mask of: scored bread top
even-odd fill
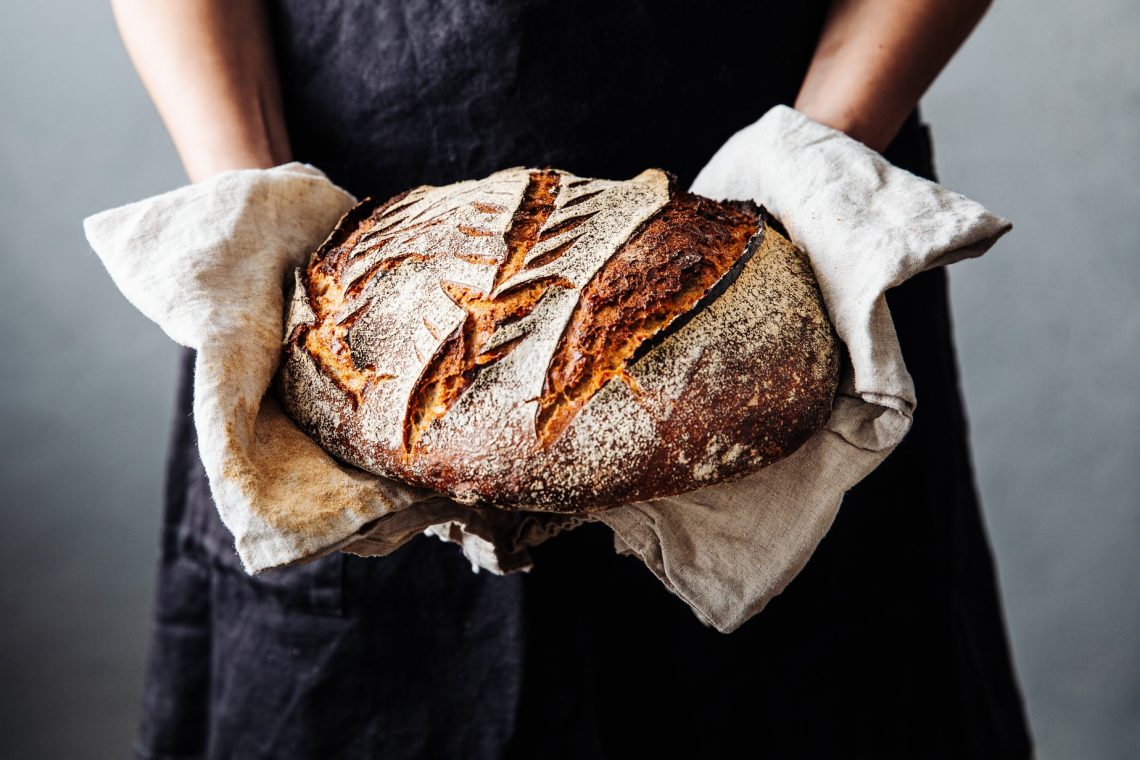
[[[668,174],[651,169],[626,182],[584,178],[556,170],[515,168],[475,181],[414,189],[382,203],[367,200],[349,212],[296,277],[277,389],[289,414],[329,452],[365,470],[440,490],[465,503],[560,511],[596,509],[683,491],[743,475],[790,453],[826,421],[838,378],[838,347],[807,260],[750,203],[720,203],[676,190]]]

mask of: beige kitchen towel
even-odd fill
[[[272,169],[228,172],[211,180],[89,217],[84,223],[89,241],[126,297],[179,343],[197,349],[194,402],[200,449],[212,495],[247,571],[255,572],[340,550],[369,555],[385,555],[424,530],[459,545],[474,567],[501,573],[530,568],[527,548],[594,518],[613,528],[617,550],[636,555],[706,623],[729,632],[763,607],[802,567],[833,519],[844,492],[881,462],[908,430],[915,400],[882,292],[926,268],[983,252],[1010,224],[955,193],[896,168],[862,145],[781,106],[732,138],[699,176],[693,190],[715,198],[754,198],[772,209],[811,258],[833,320],[851,355],[829,423],[794,455],[746,478],[674,497],[630,504],[594,517],[472,510],[437,493],[362,472],[327,455],[286,417],[268,389],[279,355],[287,274],[317,246],[355,199],[329,182],[315,167],[294,163]]]
[[[830,316],[849,354],[828,424],[791,456],[736,482],[716,485],[677,497],[630,504],[600,516],[615,531],[618,550],[638,555],[669,589],[687,602],[698,616],[721,631],[731,631],[753,616],[799,572],[833,521],[844,494],[882,462],[909,430],[916,401],[912,379],[906,370],[884,292],[927,269],[983,254],[1012,224],[961,195],[894,166],[863,144],[786,106],[778,106],[728,140],[695,179],[691,191],[718,199],[751,199],[766,206],[786,226],[791,238],[810,258]]]
[[[342,463],[327,454],[287,417],[268,388],[278,362],[284,321],[285,286],[293,270],[314,250],[356,200],[312,166],[293,163],[271,169],[226,172],[206,181],[91,216],[83,222],[89,242],[126,298],[178,343],[196,349],[194,414],[200,453],[213,498],[223,522],[235,537],[235,548],[247,571],[254,572],[317,557],[348,545],[358,553],[387,554],[417,533],[431,528],[444,539],[456,541],[474,565],[500,573],[530,567],[525,549],[566,526],[579,524],[581,518],[536,515],[521,527],[460,505],[435,492],[378,477]]]

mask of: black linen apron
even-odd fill
[[[192,353],[184,356],[167,480],[166,513],[155,627],[138,749],[139,757],[332,758],[479,758],[728,757],[740,754],[780,757],[1024,757],[1030,742],[1010,659],[972,473],[949,317],[945,271],[937,268],[889,292],[888,301],[920,402],[911,433],[881,467],[848,495],[835,523],[802,573],[767,609],[730,636],[706,628],[635,559],[615,555],[609,529],[594,523],[538,547],[533,572],[503,577],[473,572],[455,547],[421,535],[386,559],[339,555],[250,579],[244,574],[210,498],[192,430]],[[685,188],[724,140],[777,103],[792,103],[818,35],[826,3],[504,0],[312,1],[269,2],[293,152],[357,195],[385,198],[409,187],[479,177],[512,165],[553,166],[588,176],[625,179],[651,166],[672,170]],[[915,113],[885,155],[896,164],[932,178],[929,135]]]

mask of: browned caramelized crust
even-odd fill
[[[515,340],[488,350],[483,349],[488,340],[502,324],[522,318],[531,311],[553,278],[544,278],[507,291],[495,298],[486,293],[449,282],[440,283],[451,299],[466,310],[468,315],[459,331],[447,340],[425,369],[413,394],[405,421],[404,441],[407,450],[414,450],[421,436],[434,420],[444,415],[453,402],[471,382],[480,367],[501,357],[513,348]],[[554,171],[532,172],[522,201],[506,234],[507,258],[496,270],[494,285],[500,285],[521,269],[526,255],[538,240],[539,230],[551,214],[560,178]]]
[[[620,248],[584,289],[554,355],[539,405],[538,420],[539,440],[545,445],[558,436],[592,395],[614,376],[639,391],[624,367],[640,345],[681,314],[687,313],[739,258],[758,227],[758,212],[746,204],[729,205],[684,192],[676,194],[627,244]]]
[[[807,261],[751,203],[719,202],[677,190],[667,176],[653,170],[625,183],[584,179],[556,170],[516,170],[444,188],[417,188],[383,203],[367,200],[348,212],[298,275],[276,387],[286,409],[329,452],[363,469],[441,490],[468,504],[561,511],[601,509],[736,478],[789,454],[826,421],[838,378],[838,345]]]
[[[334,383],[345,392],[355,406],[359,405],[363,393],[368,386],[387,377],[368,366],[356,366],[345,337],[356,319],[337,321],[334,316],[348,293],[360,291],[379,270],[400,265],[407,257],[385,259],[365,277],[346,283],[340,278],[347,258],[356,247],[361,236],[366,230],[381,227],[388,212],[399,205],[406,192],[382,203],[367,199],[349,211],[322,245],[313,255],[308,266],[305,290],[310,307],[317,317],[314,325],[301,325],[294,330],[291,340],[308,351]]]

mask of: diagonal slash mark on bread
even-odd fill
[[[688,193],[675,192],[670,182],[670,201],[643,224],[615,253],[583,289],[549,366],[536,420],[538,438],[545,446],[554,441],[591,397],[614,376],[627,383],[637,398],[641,390],[625,369],[641,355],[640,350],[665,331],[700,311],[727,287],[728,273],[741,268],[748,255],[749,242],[757,233],[758,213],[752,204],[718,204]]]
[[[540,234],[553,209],[561,178],[554,172],[532,172],[520,204],[504,237],[507,249],[506,257],[497,268],[490,294],[445,280],[440,285],[452,302],[466,311],[467,315],[455,333],[446,339],[424,369],[411,395],[404,421],[404,448],[409,451],[415,448],[424,433],[436,419],[443,416],[458,396],[468,387],[482,367],[499,360],[516,347],[527,336],[521,335],[498,346],[487,345],[499,326],[521,319],[531,312],[549,286],[573,288],[573,284],[560,277],[549,277],[530,281],[505,293],[494,295],[496,289],[523,268],[525,257],[538,241]]]
[[[542,393],[536,397],[535,434],[539,446],[550,445],[599,388],[616,376],[640,394],[640,390],[625,369],[641,346],[677,319],[707,305],[705,298],[719,284],[718,296],[726,286],[725,277],[744,256],[757,229],[758,215],[751,203],[729,208],[674,190],[670,182],[671,201],[647,219],[613,253],[582,290],[548,366]],[[434,358],[413,398],[405,424],[407,450],[413,449],[429,426],[444,414],[482,368],[502,358],[526,338],[525,333],[484,351],[498,327],[526,317],[551,286],[574,287],[570,282],[541,278],[488,296],[468,290],[447,294],[470,315]],[[569,235],[599,212],[576,213],[552,225],[546,224],[560,188],[557,173],[533,173],[507,236],[508,258],[495,274],[496,290],[523,268],[521,262],[537,243]],[[579,241],[576,234],[529,260],[525,268],[543,267],[563,255]],[[563,209],[575,207],[604,192],[600,190],[584,193],[562,204]]]
[[[440,342],[441,328],[425,320],[424,325],[439,345],[430,357],[415,349],[423,367],[408,398],[402,438],[406,454],[414,450],[431,424],[442,417],[482,370],[504,358],[529,336],[529,332],[509,334],[499,329],[525,319],[553,287],[573,290],[577,284],[558,274],[558,258],[570,255],[599,209],[589,203],[615,183],[576,180],[562,185],[563,172],[533,170],[503,239],[507,248],[501,261],[449,251],[401,252],[380,260],[342,287],[347,257],[314,257],[309,279],[317,286],[310,295],[317,321],[302,337],[306,350],[323,358],[323,367],[358,406],[370,387],[395,377],[354,361],[345,338],[364,306],[336,321],[333,317],[347,297],[359,295],[375,279],[404,264],[449,254],[482,265],[498,264],[489,291],[443,278],[437,283],[449,300],[464,312],[461,322]],[[534,414],[535,438],[541,447],[553,442],[594,394],[615,376],[640,391],[625,369],[644,353],[646,343],[686,315],[690,317],[722,291],[748,250],[758,227],[758,212],[749,204],[718,204],[675,190],[669,178],[668,201],[643,220],[611,250],[583,284],[548,363]],[[412,240],[419,231],[441,223],[444,216],[428,206],[409,218],[402,213],[416,204],[403,196],[359,212],[350,229],[369,218],[376,220],[348,242],[352,257],[381,252],[397,228]],[[496,233],[474,224],[460,224],[457,231],[468,237],[490,237]],[[504,207],[478,200],[469,204],[483,213],[503,213]],[[557,202],[563,213],[552,219]]]
[[[365,471],[438,490],[465,504],[551,511],[599,510],[736,478],[789,455],[828,419],[838,379],[839,345],[807,258],[752,204],[721,202],[676,192],[664,171],[652,169],[626,181],[580,178],[566,171],[516,167],[476,180],[415,188],[385,204],[367,202],[345,216],[303,269],[294,270],[283,333],[286,340],[274,388],[290,417],[329,453]],[[411,450],[404,445],[405,423],[425,384],[448,373],[427,366],[467,329],[484,332],[467,385],[462,361],[451,368],[465,387],[439,410]],[[513,258],[506,242],[536,174],[554,174],[558,181],[549,215]],[[515,298],[529,293],[527,307],[478,324],[472,313],[492,314],[485,304]]]

